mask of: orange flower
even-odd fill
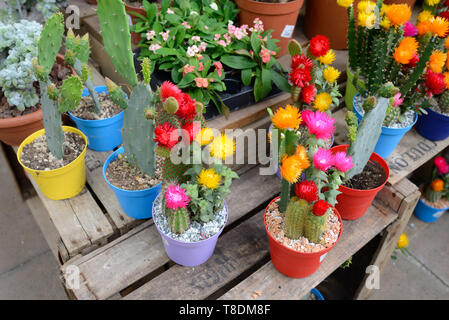
[[[449,49],[449,37],[447,38],[446,38],[444,46],[448,49]]]
[[[408,21],[411,17],[411,11],[410,7],[406,4],[394,4],[390,5],[387,12],[387,16],[390,21],[393,25],[401,25]]]
[[[408,64],[413,57],[415,53],[416,53],[418,48],[418,44],[414,37],[405,37],[396,49],[394,53],[394,58],[396,62],[403,64]]]
[[[284,108],[279,108],[272,117],[272,121],[275,127],[279,129],[284,129],[289,128],[294,130],[298,127],[302,120],[300,112],[297,107],[293,107],[290,105],[288,105]]]
[[[447,57],[446,53],[444,53],[438,50],[437,50],[432,53],[432,54],[429,60],[428,65],[433,72],[437,73],[441,73],[446,62],[447,58]]]
[[[444,72],[446,87],[449,91],[449,72]]]
[[[307,169],[310,165],[310,163],[306,149],[301,145],[298,145],[297,149],[296,150],[296,155],[301,159],[302,169]]]
[[[445,37],[449,29],[449,21],[444,18],[440,17],[437,17],[432,20],[431,19],[430,28],[430,32],[432,32],[432,34],[441,38]]]
[[[288,156],[289,155],[284,155],[282,159],[282,164],[280,170],[282,178],[283,178],[290,183],[296,183],[300,177],[303,170],[304,164],[301,157],[295,154],[294,155]]]
[[[444,183],[443,180],[439,179],[435,179],[431,184],[431,187],[434,191],[439,192],[443,191],[444,187]]]
[[[417,27],[416,25],[418,31],[418,35],[421,36],[425,35],[428,32],[430,32],[430,27],[431,23],[428,21],[424,21],[419,23],[418,23]]]

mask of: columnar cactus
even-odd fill
[[[144,73],[144,81],[139,83],[136,73],[133,60],[133,54],[131,48],[131,39],[129,27],[129,22],[126,15],[123,1],[119,0],[111,0],[109,1],[99,1],[97,9],[98,17],[105,48],[119,74],[124,78],[133,89],[130,95],[128,103],[126,107],[126,96],[122,89],[110,80],[106,82],[111,99],[123,108],[126,108],[124,114],[124,123],[122,131],[123,143],[126,155],[130,162],[142,171],[150,176],[154,176],[155,172],[154,133],[154,117],[148,118],[144,115],[155,114],[155,109],[153,101],[153,94],[149,85],[150,70],[147,68],[149,65],[148,61],[141,65],[147,69]]]
[[[64,30],[63,16],[60,12],[51,16],[47,21],[42,31],[38,45],[38,57],[33,60],[33,65],[36,76],[39,80],[41,91],[41,99],[40,101],[43,112],[43,117],[47,144],[50,151],[56,158],[62,159],[64,152],[63,146],[64,140],[64,135],[61,125],[61,113],[71,110],[77,107],[81,101],[82,91],[82,80],[77,76],[71,76],[64,80],[59,91],[54,84],[50,83],[49,75],[56,60],[57,54],[61,46]]]
[[[291,239],[297,239],[303,234],[306,217],[308,216],[310,210],[308,202],[305,200],[292,197],[289,203],[285,214],[284,227],[284,232],[287,237]]]
[[[449,91],[446,90],[439,98],[439,106],[440,110],[444,113],[449,114]]]
[[[167,208],[168,221],[170,228],[173,233],[181,234],[183,233],[189,228],[190,224],[190,220],[189,213],[187,209],[188,208],[180,208],[175,210]]]

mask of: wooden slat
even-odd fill
[[[96,15],[96,6],[88,3],[84,0],[68,0],[67,3],[69,5],[73,5],[79,8],[79,15],[80,19],[82,19],[91,16]]]
[[[127,234],[115,240],[106,246],[94,252],[86,259],[75,261],[68,261],[67,265],[73,264],[79,266],[81,274],[86,278],[79,290],[74,290],[74,294],[80,299],[87,299],[92,298],[105,299],[115,294],[141,278],[143,274],[148,274],[169,261],[164,249],[158,233],[155,227],[151,225],[130,236]],[[231,193],[227,199],[229,214],[228,224],[230,224],[267,201],[271,200],[280,191],[280,180],[275,176],[260,176],[257,167],[245,173],[240,180],[236,180],[231,187]]]
[[[393,211],[398,212],[398,211],[403,200],[410,196],[412,194],[418,191],[418,187],[411,182],[407,179],[401,179],[396,185],[392,186],[388,184],[377,194],[376,198],[382,201],[391,207]]]
[[[331,251],[330,250],[319,269],[311,276],[301,279],[293,279],[286,276],[276,270],[270,261],[257,271],[219,298],[232,300],[237,299],[253,299],[252,295],[256,290],[261,292],[259,299],[299,299],[312,289],[329,275],[345,261],[396,219],[397,215],[391,210],[379,209],[376,203],[371,206],[363,217],[354,221],[343,221],[343,233],[340,240]]]
[[[204,299],[213,293],[266,256],[268,255],[268,243],[263,222],[263,210],[227,233],[218,240],[213,256],[205,263],[196,267],[184,267],[177,265],[174,266],[151,281],[125,297],[125,299],[135,300],[146,299],[144,300],[162,299],[166,300],[191,299]]]

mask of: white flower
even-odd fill
[[[199,53],[199,48],[195,45],[188,47],[187,52],[187,56],[191,57],[195,56],[195,54]]]
[[[192,15],[198,15],[199,13],[195,11],[192,10],[190,13]]]
[[[158,44],[152,44],[149,46],[149,50],[153,52],[154,53],[156,53],[157,50],[161,48],[163,48]]]
[[[211,8],[215,11],[219,10],[218,9],[218,7],[216,3],[214,2],[213,1],[210,5]]]
[[[174,14],[174,10],[173,12],[169,7],[167,10],[167,14]]]
[[[155,35],[155,31],[153,30],[149,31],[146,33],[146,38],[147,40],[151,40]]]
[[[192,36],[192,38],[191,39],[195,42],[200,42],[201,40],[202,39],[198,36]]]

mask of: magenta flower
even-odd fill
[[[413,37],[417,35],[418,33],[418,32],[417,28],[414,26],[415,25],[409,22],[406,22],[404,26],[404,36],[407,37]]]
[[[321,148],[319,148],[313,156],[313,162],[315,167],[323,171],[324,172],[328,169],[333,165],[334,165],[334,157],[331,151],[327,149]]]
[[[190,197],[186,195],[186,190],[182,189],[179,185],[173,184],[167,188],[165,195],[166,202],[165,203],[166,207],[170,209],[176,210],[180,208],[185,208],[188,204],[190,200]]]
[[[401,105],[404,100],[404,98],[401,98],[401,94],[399,91],[394,97],[394,99],[393,106],[396,107]]]
[[[344,152],[337,152],[334,156],[334,165],[338,170],[342,172],[346,172],[351,169],[353,168],[352,158],[349,156]]]
[[[335,131],[335,119],[331,118],[325,113],[318,110],[314,112],[309,110],[304,110],[301,114],[303,120],[310,134],[314,134],[317,139],[330,139]]]
[[[448,173],[449,171],[449,163],[448,165],[444,157],[440,156],[436,156],[434,160],[434,164],[436,167],[439,174],[444,175]]]

